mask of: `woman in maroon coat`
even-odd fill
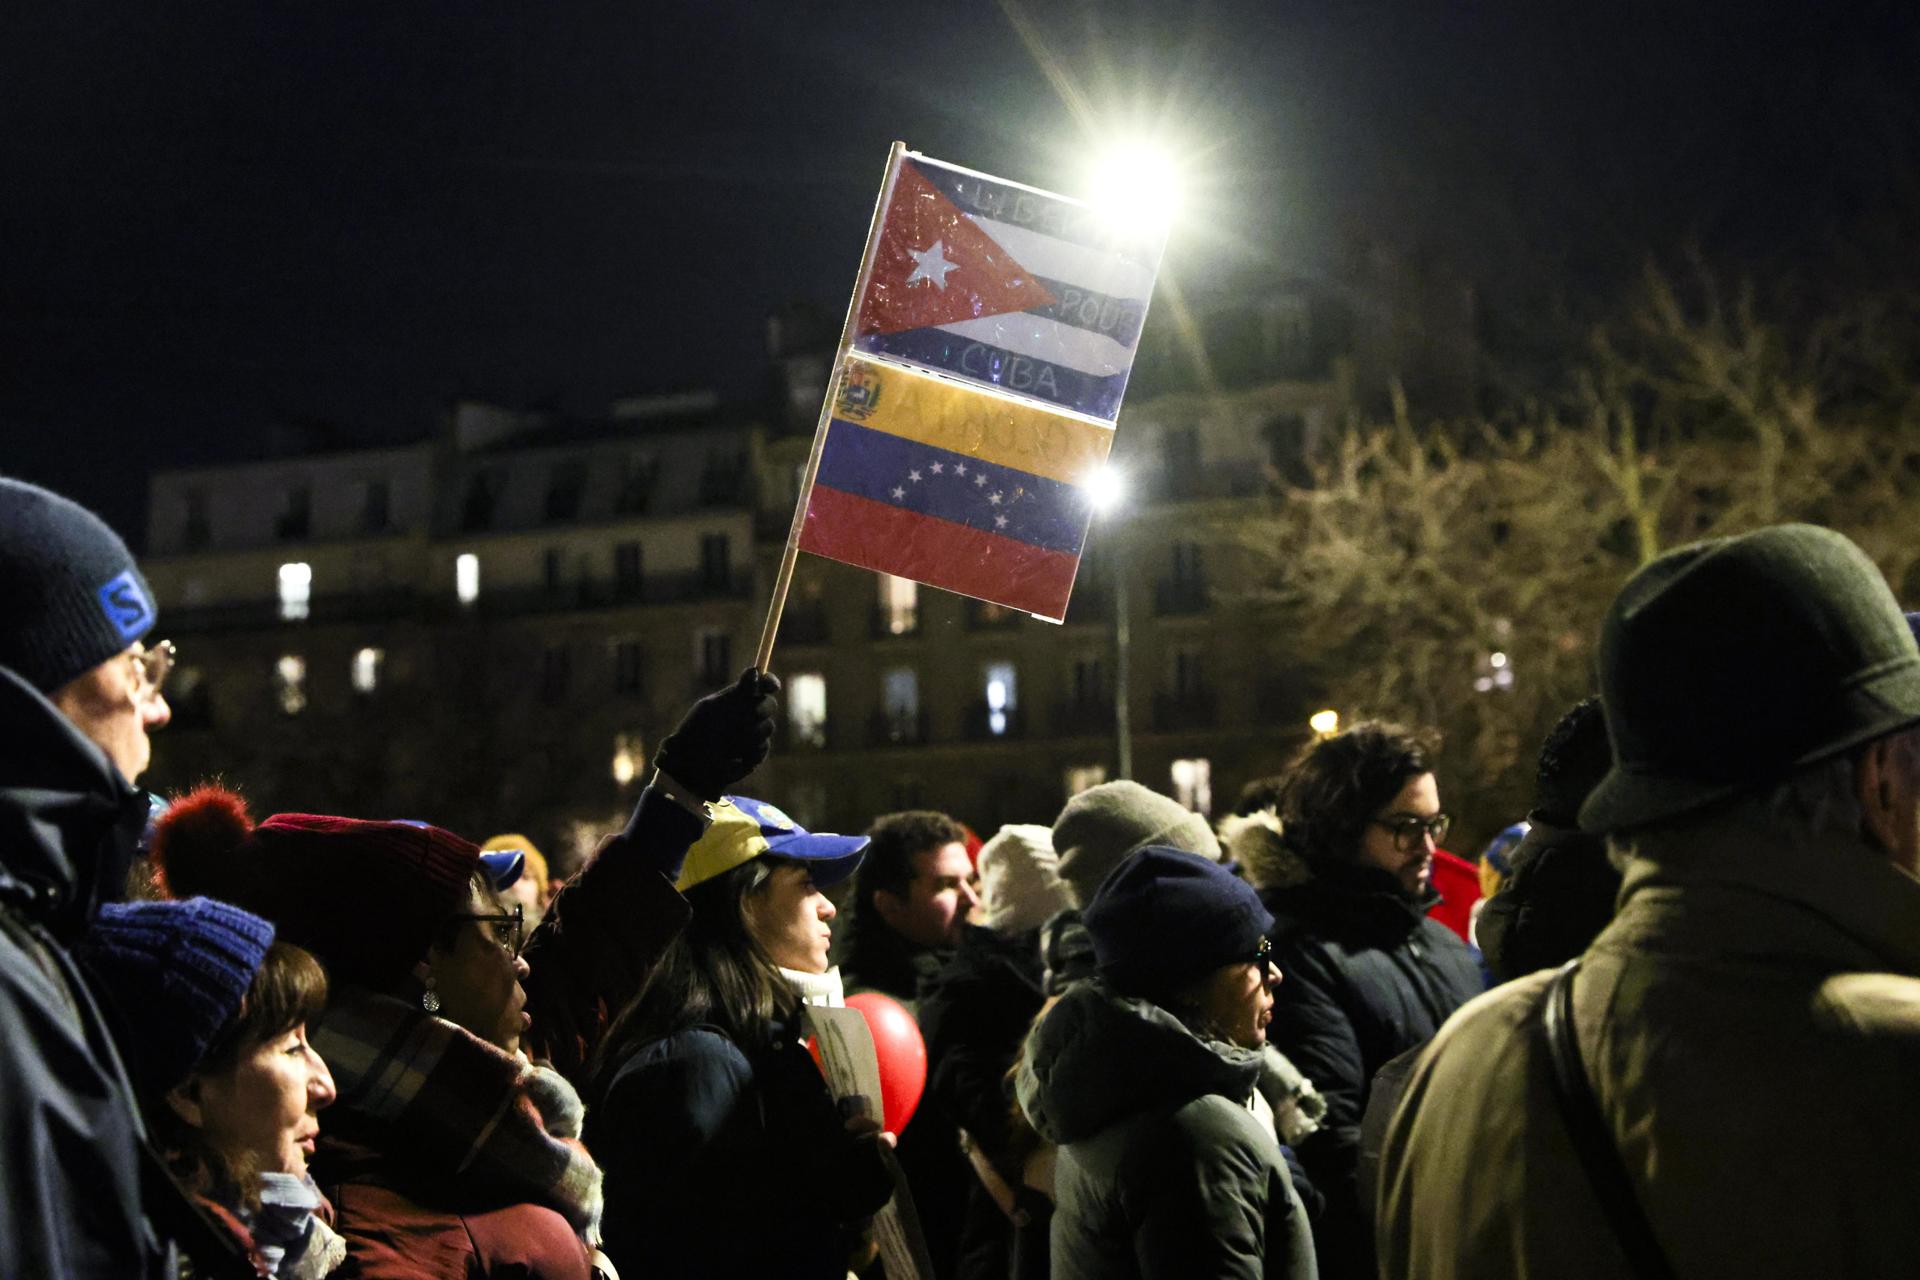
[[[275,922],[281,936],[310,950],[328,970],[333,997],[310,1035],[339,1090],[313,1162],[314,1177],[332,1204],[356,1274],[369,1280],[459,1280],[502,1275],[521,1280],[588,1280],[600,1206],[600,1172],[577,1141],[578,1099],[558,1077],[531,1067],[518,1050],[527,1027],[519,921],[494,895],[492,868],[469,841],[425,824],[281,814],[255,825],[234,794],[206,787],[178,802],[157,824],[153,851],[168,892],[222,895]]]

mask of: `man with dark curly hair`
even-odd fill
[[[1426,914],[1439,899],[1431,884],[1435,847],[1447,830],[1428,741],[1399,725],[1367,721],[1310,746],[1285,777],[1278,804],[1284,850],[1296,865],[1262,896],[1276,918],[1275,960],[1284,978],[1276,989],[1271,1039],[1325,1095],[1328,1109],[1320,1131],[1298,1151],[1314,1183],[1328,1197],[1316,1238],[1323,1277],[1374,1276],[1371,1243],[1356,1173],[1360,1125],[1373,1075],[1384,1063],[1431,1036],[1452,1012],[1482,990],[1485,982],[1473,954],[1452,932]]]
[[[949,815],[932,811],[907,811],[882,816],[869,828],[868,856],[856,879],[855,904],[844,965],[847,990],[875,989],[910,1005],[917,999],[919,980],[937,970],[944,953],[957,944],[963,926],[979,903],[972,864],[965,849],[966,831]]]

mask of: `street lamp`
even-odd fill
[[[1092,204],[1110,221],[1140,234],[1162,231],[1170,225],[1179,208],[1182,187],[1180,167],[1166,149],[1150,141],[1137,139],[1115,143],[1101,157],[1091,175]]]
[[[1133,774],[1130,722],[1130,630],[1127,562],[1124,546],[1115,532],[1111,544],[1110,564],[1114,582],[1114,634],[1115,668],[1114,718],[1117,746],[1116,772],[1119,779],[1130,780]],[[1088,487],[1095,516],[1104,519],[1115,515],[1126,497],[1126,478],[1123,471],[1109,463],[1093,476]]]

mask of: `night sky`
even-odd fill
[[[843,309],[890,141],[940,158],[1074,194],[1102,135],[1153,131],[1184,155],[1192,188],[1165,270],[1197,296],[1247,280],[1328,276],[1360,234],[1441,256],[1513,309],[1608,298],[1643,259],[1693,244],[1763,278],[1873,279],[1915,231],[1920,51],[1910,5],[1441,3],[1085,4],[757,3],[131,4],[126,1],[7,5],[0,42],[0,470],[55,484],[137,533],[148,470],[257,454],[272,422],[327,422],[356,442],[419,437],[459,394],[592,412],[616,396],[706,386],[744,397],[759,385],[765,316],[792,299]]]

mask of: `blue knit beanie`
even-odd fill
[[[187,1079],[221,1030],[238,1012],[274,938],[274,926],[254,914],[208,897],[182,900],[133,902],[104,906],[77,949],[96,986],[116,1008],[123,1037],[121,1047],[143,1096],[157,1096]]]
[[[30,483],[0,478],[0,602],[0,665],[8,666],[42,693],[50,693],[131,646],[151,630],[157,618],[152,593],[122,539],[97,516],[72,501]]]
[[[1115,868],[1083,911],[1083,921],[1092,942],[1100,976],[1121,993],[1154,998],[1167,995],[1236,960],[1251,960],[1262,938],[1268,936],[1276,923],[1251,886],[1213,860],[1170,847],[1151,846],[1132,853]]]

